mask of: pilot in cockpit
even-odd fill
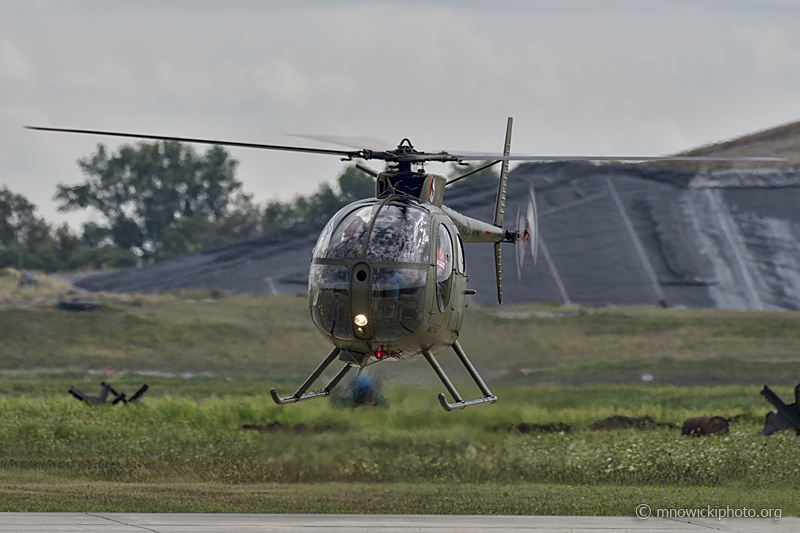
[[[328,258],[345,259],[354,259],[359,257],[362,252],[364,237],[367,230],[367,223],[357,216],[350,219],[342,231],[337,231],[338,235],[331,239],[330,247],[330,251],[327,255]]]

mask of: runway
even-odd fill
[[[291,533],[369,533],[444,532],[473,533],[483,532],[498,533],[529,531],[540,533],[590,532],[594,533],[618,531],[651,533],[666,532],[709,532],[714,531],[750,533],[800,531],[800,518],[788,517],[779,521],[772,519],[640,519],[632,517],[503,516],[393,515],[372,515],[218,514],[61,513],[0,513],[0,533],[59,532],[134,533],[254,533],[260,531],[285,531]]]

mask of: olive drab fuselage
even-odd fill
[[[373,361],[420,356],[424,352],[440,353],[456,342],[464,317],[467,280],[463,247],[457,226],[437,205],[402,194],[385,194],[381,197],[355,202],[340,210],[325,226],[315,246],[309,276],[309,305],[312,318],[320,333],[342,351],[339,358],[363,365]],[[430,186],[426,193],[434,201],[437,192],[435,186]],[[430,183],[439,181],[440,176],[431,176]]]

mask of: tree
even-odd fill
[[[84,238],[94,241],[95,246],[107,239],[119,248],[133,251],[147,262],[174,255],[163,241],[165,235],[173,234],[190,220],[221,224],[231,215],[230,207],[242,198],[236,194],[243,185],[234,177],[238,162],[219,146],[213,146],[201,157],[189,146],[173,141],[123,145],[116,154],[109,154],[105,146],[99,143],[96,154],[78,161],[80,168],[88,178],[84,183],[73,186],[59,184],[55,199],[60,202],[59,211],[66,212],[90,207],[99,211],[105,219],[105,224],[84,227]]]
[[[354,166],[347,166],[337,179],[339,192],[338,193],[326,182],[320,185],[319,189],[309,197],[298,196],[290,203],[275,201],[269,202],[264,210],[263,225],[264,231],[282,228],[287,228],[299,222],[310,221],[325,217],[329,217],[344,206],[357,200],[373,196],[375,192],[375,181],[361,172]]]
[[[64,223],[54,231],[49,223],[35,215],[36,206],[21,195],[13,193],[5,186],[0,192],[0,268],[12,266],[48,272],[63,270],[72,270],[89,267],[96,268],[110,267],[119,268],[134,266],[139,262],[137,256],[128,250],[121,250],[108,245],[99,246],[102,237],[96,242],[88,244],[86,238],[81,239]],[[87,223],[84,227],[84,235],[87,228],[97,227]]]
[[[75,254],[81,247],[82,243],[80,238],[71,231],[67,223],[64,223],[56,229],[55,234],[56,255],[58,259],[62,264],[66,264],[69,260],[71,256]]]
[[[462,183],[475,180],[484,179],[488,181],[492,179],[497,180],[499,179],[499,175],[500,163],[490,167],[479,171],[465,178],[452,186],[457,186]],[[448,177],[448,181],[470,172],[479,168],[487,163],[487,161],[482,161],[480,162],[465,164],[452,163]]]
[[[51,228],[44,219],[37,217],[34,213],[37,207],[28,200],[25,196],[13,193],[5,185],[0,191],[0,248],[16,245],[21,246],[33,252],[49,244]]]
[[[236,196],[232,202],[228,213],[221,219],[213,221],[199,214],[195,214],[190,217],[181,219],[173,226],[164,231],[158,252],[159,259],[168,259],[180,257],[212,246],[218,246],[250,237],[258,234],[261,230],[261,218],[260,207],[252,201],[252,195],[241,194]]]
[[[339,197],[339,201],[342,205],[346,205],[360,199],[368,198],[375,195],[375,180],[356,168],[352,165],[345,168],[338,178],[338,183],[340,191]]]

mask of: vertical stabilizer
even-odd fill
[[[494,219],[494,226],[503,228],[506,201],[508,168],[510,163],[506,160],[502,162]],[[498,302],[502,304],[502,283],[501,252],[500,243],[494,243],[494,255],[495,261]],[[510,148],[513,118],[508,116],[507,126],[503,154],[506,156],[510,154]]]
[[[507,180],[509,161],[502,161],[494,218],[494,226],[503,227],[505,210],[507,187]],[[503,155],[507,157],[510,153],[510,149],[513,118],[509,116],[507,123],[507,127],[504,146]]]

